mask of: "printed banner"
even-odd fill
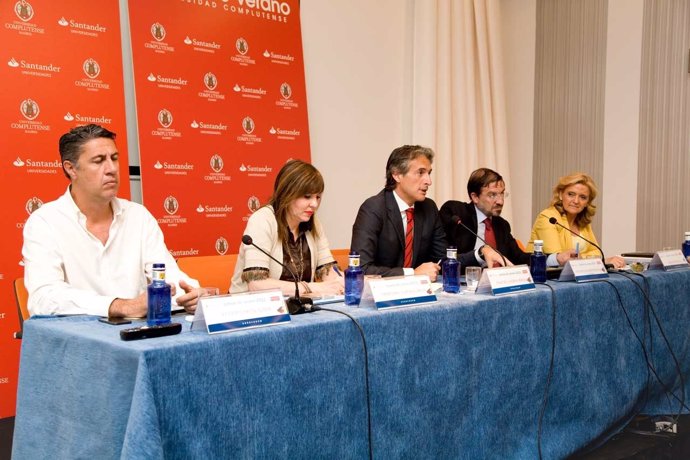
[[[129,0],[129,10],[139,134],[143,203],[157,219],[165,235],[167,245],[175,257],[237,253],[247,218],[270,198],[275,176],[284,163],[292,157],[310,161],[307,108],[298,0],[224,0],[208,1],[186,0],[151,0],[144,2]]]
[[[0,41],[3,45],[0,60],[0,76],[4,89],[0,95],[0,150],[2,157],[0,194],[5,201],[5,212],[0,227],[3,255],[0,265],[0,344],[3,358],[0,362],[0,418],[14,416],[20,342],[12,334],[19,329],[19,319],[13,289],[13,280],[24,276],[21,261],[22,230],[27,217],[44,203],[55,199],[64,193],[69,182],[62,172],[58,147],[58,138],[74,126],[92,123],[100,124],[119,134],[117,141],[120,154],[121,176],[120,196],[129,198],[129,185],[119,11],[118,0],[101,0],[96,8],[90,0],[21,0],[3,2],[0,6]]]

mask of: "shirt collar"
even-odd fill
[[[479,223],[483,223],[486,218],[487,220],[487,216],[475,205],[474,206],[476,211],[477,221]]]
[[[401,213],[404,213],[408,208],[413,207],[414,209],[414,204],[413,206],[409,206],[402,198],[400,198],[395,190],[393,190],[393,195]]]
[[[64,196],[67,201],[68,205],[73,212],[78,216],[84,216],[84,215],[74,201],[71,195],[70,189],[72,185],[69,185],[66,190]],[[122,207],[118,198],[114,197],[111,201],[111,206],[113,213],[114,218],[121,215],[123,211],[123,207]]]

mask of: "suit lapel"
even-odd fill
[[[392,191],[385,191],[385,198],[387,213],[387,217],[395,230],[398,237],[399,242],[402,249],[404,252],[404,233],[401,214],[394,196]]]

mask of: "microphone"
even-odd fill
[[[562,227],[573,235],[580,238],[585,241],[597,248],[601,254],[602,263],[604,264],[605,268],[609,269],[614,268],[612,264],[606,264],[604,255],[603,251],[600,246],[593,242],[576,233],[569,228],[559,223],[555,217],[549,217],[548,221],[553,225],[556,225]],[[542,217],[548,217],[543,214],[540,214]]]
[[[496,251],[501,257],[503,261],[504,266],[507,266],[506,259],[502,253],[492,246],[488,244],[485,240],[463,223],[460,217],[456,215],[452,215],[451,219],[456,225],[460,225],[466,230],[480,240],[486,245],[490,247]]]
[[[293,277],[295,285],[295,295],[287,299],[288,312],[293,315],[319,310],[320,308],[313,305],[313,299],[305,297],[304,298],[300,297],[299,292],[298,278],[297,277],[292,269],[278,260],[266,251],[253,243],[251,236],[245,234],[242,238],[242,243],[246,245],[251,245],[287,270]]]

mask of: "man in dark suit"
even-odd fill
[[[511,233],[510,224],[500,216],[506,195],[505,184],[501,175],[489,168],[480,168],[472,173],[468,181],[467,189],[471,202],[467,203],[451,200],[445,203],[440,210],[440,217],[450,243],[458,246],[458,253],[482,248],[484,243],[458,223],[458,219],[466,226],[483,238],[488,243],[495,246],[505,257],[507,261],[516,264],[529,264],[530,255],[521,250],[517,242]]]
[[[430,177],[434,153],[430,148],[406,145],[393,150],[389,158],[386,169],[386,186],[380,193],[368,199],[361,205],[353,227],[351,249],[359,253],[362,268],[366,274],[378,274],[383,276],[418,275],[428,275],[433,282],[441,269],[438,262],[445,257],[447,246],[445,235],[439,216],[437,207],[433,200],[425,198],[431,182]],[[472,253],[460,255],[461,264],[478,265]],[[487,256],[493,260],[501,258],[492,250],[486,249]]]

